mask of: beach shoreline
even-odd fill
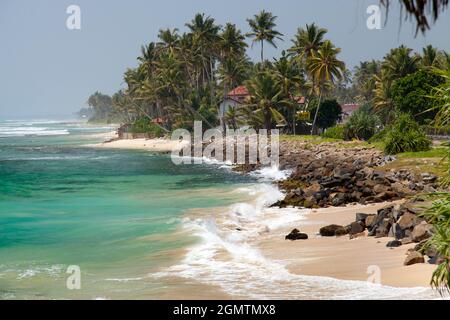
[[[340,280],[345,280],[377,282],[385,286],[400,288],[430,288],[430,279],[435,266],[430,264],[418,264],[404,267],[403,262],[409,249],[415,247],[414,243],[391,249],[386,247],[387,242],[394,239],[389,237],[379,238],[361,236],[350,240],[348,235],[340,237],[322,237],[317,233],[321,227],[331,224],[346,225],[354,221],[356,213],[365,213],[374,214],[380,209],[390,204],[398,203],[403,201],[395,201],[372,204],[361,204],[313,209],[288,208],[284,209],[264,207],[264,218],[270,219],[272,214],[279,216],[282,210],[289,210],[299,216],[299,220],[287,221],[274,228],[270,227],[266,231],[258,233],[258,237],[251,237],[248,243],[257,250],[269,261],[275,261],[284,265],[287,271],[293,275],[322,277]],[[135,139],[133,140],[116,140],[95,145],[94,147],[130,150],[138,150],[168,153],[180,143],[162,139]],[[307,234],[309,238],[304,241],[289,241],[284,238],[294,227]],[[223,221],[219,218],[215,220],[219,228],[229,232],[229,221]],[[373,270],[379,270],[379,274],[374,279]],[[262,229],[265,221],[261,221]],[[203,213],[204,218],[208,214]]]
[[[148,139],[117,139],[117,136],[111,136],[111,139],[102,143],[87,145],[90,147],[106,149],[138,150],[154,152],[163,153],[170,153],[174,150],[180,149],[187,144],[184,142],[174,141],[167,139],[162,138]]]

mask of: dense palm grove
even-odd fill
[[[362,106],[343,129],[332,130],[328,132],[339,132],[336,138],[357,138],[368,139],[380,129],[390,125],[399,113],[409,113],[421,126],[430,124],[437,112],[428,94],[445,80],[436,70],[449,70],[450,55],[429,45],[419,54],[404,46],[393,49],[380,61],[362,61],[351,73],[339,56],[341,49],[326,38],[327,30],[313,24],[298,29],[289,49],[282,52],[279,58],[271,61],[264,58],[264,45],[276,47],[283,39],[283,34],[277,30],[276,17],[269,12],[263,11],[248,20],[249,32],[245,33],[230,23],[220,27],[213,18],[198,13],[186,26],[188,31],[181,34],[178,29],[159,30],[158,40],[142,47],[138,67],[126,70],[124,77],[126,88],[109,97],[96,91],[87,101],[91,109],[82,111],[88,113],[92,121],[103,121],[131,123],[153,120],[148,130],[156,129],[159,134],[179,128],[191,128],[194,120],[202,120],[205,127],[219,127],[218,107],[229,91],[239,85],[245,85],[250,94],[242,108],[229,109],[222,122],[233,128],[247,125],[256,129],[280,127],[285,133],[318,133],[340,121],[341,110],[333,105],[356,102]],[[260,50],[260,61],[252,62],[246,52],[248,47],[246,37],[251,41],[251,46],[258,46]],[[306,96],[307,104],[298,106],[298,96]]]
[[[265,44],[275,47],[283,40],[283,34],[277,30],[276,17],[269,12],[263,11],[248,20],[249,32],[245,33],[230,23],[220,27],[213,18],[199,13],[186,25],[188,32],[180,33],[178,29],[160,30],[158,40],[142,47],[138,67],[125,71],[124,80],[127,87],[110,97],[97,92],[88,99],[89,108],[82,111],[94,121],[120,122],[130,124],[134,130],[149,132],[158,136],[166,134],[177,128],[192,128],[194,120],[203,121],[204,127],[235,128],[246,126],[258,129],[281,128],[284,133],[318,134],[335,139],[356,139],[380,142],[388,154],[429,149],[432,143],[427,134],[448,134],[450,125],[450,54],[428,45],[419,53],[402,45],[389,51],[382,60],[363,61],[350,72],[340,57],[341,49],[327,39],[327,30],[314,24],[299,28],[288,50],[281,52],[279,59],[267,60],[264,55]],[[430,242],[438,250],[444,261],[435,272],[432,284],[441,289],[450,287],[450,197],[443,193],[426,213],[428,220],[435,225],[436,232]],[[218,115],[219,104],[226,97],[228,92],[239,85],[245,85],[249,93],[242,107],[229,109],[221,120]],[[355,103],[361,106],[343,124],[339,124],[342,112],[341,104]],[[248,45],[245,38],[251,39],[251,46],[259,46],[261,60],[252,62],[246,52]],[[427,28],[429,22],[421,20],[418,14],[418,28]],[[306,97],[305,104],[298,104],[298,96]],[[413,6],[409,12],[421,9]]]

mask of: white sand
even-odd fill
[[[144,150],[155,152],[170,152],[173,150],[178,150],[184,147],[187,142],[183,142],[175,141],[170,140],[161,138],[162,139],[137,139],[117,140],[98,144],[90,145],[92,147],[112,149]]]

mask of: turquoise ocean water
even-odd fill
[[[215,163],[175,166],[169,156],[142,151],[98,149],[88,145],[106,141],[110,126],[90,126],[76,122],[40,120],[28,121],[0,121],[0,299],[209,299],[213,298],[292,299],[412,299],[435,298],[435,294],[426,288],[393,288],[361,281],[348,281],[289,273],[285,262],[267,259],[258,245],[259,238],[280,227],[302,226],[304,217],[298,209],[267,209],[269,205],[282,198],[283,194],[270,182],[287,175],[276,168],[265,168],[253,175],[245,176],[234,173],[226,166]],[[78,266],[81,273],[81,289],[71,290],[67,287],[69,266]]]
[[[238,196],[227,192],[239,185],[250,183],[250,179],[210,165],[175,166],[169,156],[136,151],[94,149],[83,145],[104,141],[104,137],[96,134],[111,131],[108,126],[91,126],[70,122],[40,120],[36,121],[0,121],[0,299],[103,298],[156,298],[163,284],[154,281],[136,282],[131,283],[126,279],[137,279],[151,271],[176,262],[180,255],[176,252],[195,242],[195,238],[188,235],[176,236],[185,210],[195,208],[211,208],[227,205],[238,200]],[[82,274],[82,290],[66,290],[67,268],[70,264],[79,266]]]

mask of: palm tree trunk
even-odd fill
[[[319,98],[318,104],[316,109],[315,116],[313,122],[311,131],[311,135],[313,135],[318,114],[321,102],[322,97],[322,93],[320,93]]]
[[[261,44],[261,63],[265,62],[264,61],[264,42],[262,39]]]

